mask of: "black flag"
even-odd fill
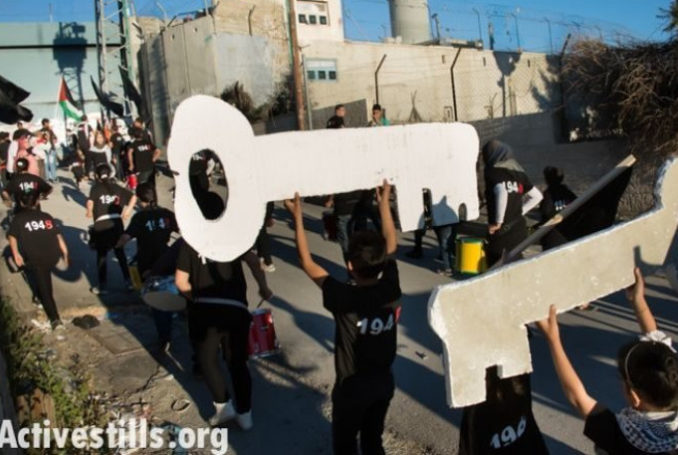
[[[144,120],[148,124],[148,115],[145,104],[141,95],[132,81],[129,77],[128,73],[120,66],[120,70],[121,80],[123,85],[123,89],[126,97],[133,101],[136,107],[139,114]]]
[[[18,104],[31,94],[1,76],[0,77],[0,122],[11,124],[20,121],[30,121],[33,116],[32,112],[28,109]]]
[[[102,92],[100,88],[96,84],[93,78],[94,77],[90,77],[93,88],[98,99],[101,105],[107,109],[111,111],[120,117],[124,117],[124,108],[122,104],[113,99],[118,97],[112,93],[106,93]]]
[[[581,207],[564,220],[557,228],[569,241],[574,240],[610,227],[615,223],[620,200],[627,187],[631,177],[633,167],[629,167],[596,194]]]

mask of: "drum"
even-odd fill
[[[266,357],[277,354],[280,348],[276,335],[271,311],[268,309],[257,309],[252,312],[252,321],[249,334],[249,355],[255,357]]]
[[[132,173],[127,176],[127,184],[129,189],[133,191],[136,189],[137,185],[137,175],[133,173]]]
[[[483,240],[478,238],[470,237],[461,237],[457,239],[456,246],[457,269],[461,274],[468,275],[477,275],[484,272],[487,268]]]
[[[151,307],[163,311],[180,311],[186,308],[186,300],[179,292],[175,285],[174,276],[166,276],[162,277],[151,277],[147,279],[141,291],[141,297],[144,302]]]

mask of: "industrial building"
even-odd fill
[[[348,126],[363,126],[367,121],[372,103],[380,102],[392,123],[423,121],[471,121],[551,111],[560,101],[559,86],[556,82],[557,59],[545,54],[522,52],[496,52],[472,46],[441,45],[432,40],[427,3],[422,0],[390,0],[392,29],[398,34],[384,43],[352,42],[345,39],[341,4],[339,0],[294,0],[296,28],[302,63],[306,114],[305,123],[312,128],[323,127],[335,104],[348,104]],[[237,2],[221,2],[206,16],[164,28],[161,24],[153,33],[147,33],[143,51],[142,72],[146,78],[145,87],[153,107],[153,118],[158,137],[167,137],[173,112],[181,101],[192,94],[202,93],[217,96],[227,87],[238,80],[257,105],[266,105],[286,92],[291,84],[292,70],[292,54],[287,0],[242,0]]]

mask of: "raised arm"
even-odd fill
[[[556,307],[552,305],[549,312],[549,316],[547,320],[537,322],[537,324],[544,334],[549,346],[556,372],[561,384],[564,393],[567,399],[576,410],[585,418],[589,415],[597,404],[596,400],[589,396],[582,382],[571,363],[565,351],[561,341],[558,324],[556,316]]]
[[[657,330],[657,326],[656,321],[649,307],[645,298],[645,285],[643,276],[639,268],[634,268],[635,282],[636,284],[626,289],[626,295],[634,311],[642,333],[649,333]]]
[[[93,218],[93,212],[94,202],[90,199],[89,198],[86,202],[86,217],[89,218]]]
[[[123,210],[122,215],[121,215],[123,220],[127,220],[131,215],[133,210],[136,205],[137,200],[137,196],[133,195],[130,199],[128,203]]]
[[[303,223],[303,217],[300,198],[298,193],[295,193],[294,200],[285,200],[285,207],[289,210],[293,217],[295,229],[295,237],[300,263],[303,270],[320,288],[328,276],[328,272],[314,261],[310,253]]]
[[[390,207],[390,202],[391,186],[385,178],[383,184],[380,188],[377,188],[377,196],[379,207],[380,215],[382,222],[382,233],[386,242],[386,251],[387,255],[395,254],[397,247],[397,234]]]

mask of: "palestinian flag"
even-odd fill
[[[58,98],[59,105],[60,105],[66,117],[69,117],[77,121],[81,119],[83,112],[77,106],[66,84],[63,76],[62,75],[60,82]]]

